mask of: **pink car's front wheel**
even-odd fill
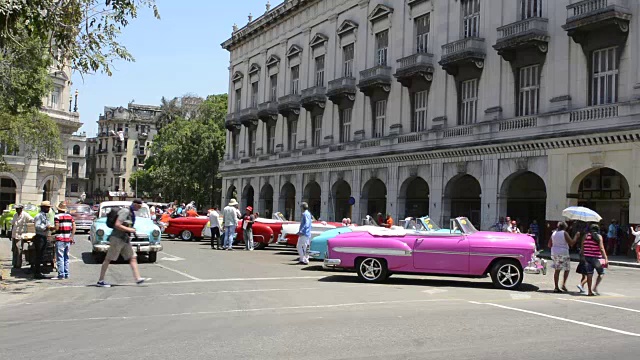
[[[366,282],[383,282],[388,278],[389,274],[386,262],[385,260],[376,258],[359,258],[356,262],[356,270],[359,278]]]
[[[490,273],[494,286],[500,289],[514,290],[519,288],[523,280],[523,271],[517,262],[513,260],[508,260],[498,260],[492,268]]]

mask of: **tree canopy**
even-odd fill
[[[81,74],[101,72],[111,75],[113,62],[117,60],[134,61],[133,57],[118,40],[121,30],[137,17],[140,9],[147,8],[152,9],[155,17],[160,17],[154,0],[0,0],[0,141],[5,147],[12,148],[24,143],[26,151],[47,157],[55,157],[60,151],[59,129],[55,121],[39,113],[43,98],[47,97],[52,87],[50,75],[52,71],[69,68]]]
[[[201,205],[212,205],[220,202],[221,186],[221,179],[217,173],[225,151],[225,140],[224,119],[227,109],[227,94],[210,96],[198,106],[198,110],[193,118],[187,119],[181,116],[177,116],[163,127],[153,141],[150,158],[146,160],[144,169],[133,174],[129,181],[132,186],[137,182],[138,192],[142,192],[152,197],[162,194],[162,198],[166,201],[172,201],[176,199],[184,201],[194,201]]]

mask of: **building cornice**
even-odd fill
[[[243,27],[233,32],[231,38],[230,38],[221,44],[222,48],[230,51],[265,28],[291,14],[300,8],[318,1],[320,0],[285,0],[283,3],[270,10],[258,18],[252,21]]]

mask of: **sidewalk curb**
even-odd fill
[[[609,261],[609,265],[622,267],[635,268],[640,269],[640,263],[624,262],[612,260],[613,261]],[[551,260],[551,256],[547,255],[540,254],[539,257],[544,259]],[[574,259],[572,256],[571,261],[572,262],[579,262],[579,259]]]

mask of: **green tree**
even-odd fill
[[[218,173],[220,162],[224,156],[225,144],[224,117],[227,109],[227,94],[210,96],[200,105],[195,118],[189,120],[179,117],[162,128],[152,145],[152,156],[146,161],[144,170],[137,172],[130,180],[131,185],[138,179],[138,190],[148,193],[152,196],[161,193],[166,201],[177,199],[184,201],[194,200],[200,205],[209,205],[218,204],[221,200],[221,179]]]
[[[57,124],[38,112],[42,104],[42,99],[48,95],[51,89],[50,71],[54,66],[61,70],[69,68],[82,74],[86,74],[100,71],[111,75],[112,63],[116,60],[134,61],[133,56],[118,41],[119,34],[138,14],[139,9],[148,8],[153,10],[155,17],[159,16],[154,0],[0,0],[0,142],[9,147],[14,147],[21,143],[25,144],[27,151],[46,157],[56,156],[60,151],[59,132]]]

